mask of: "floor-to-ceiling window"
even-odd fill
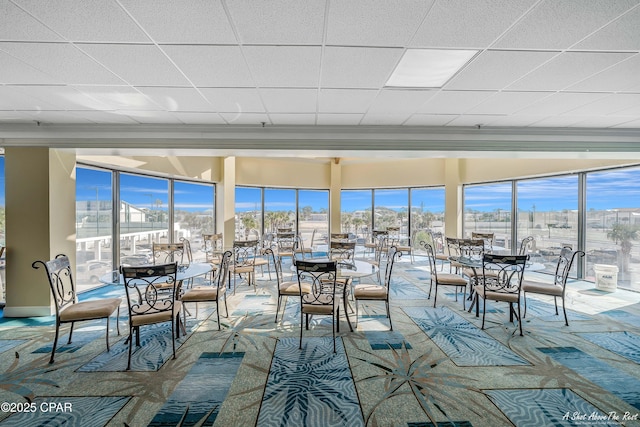
[[[326,190],[298,190],[298,231],[303,240],[303,243],[308,247],[312,247],[321,242],[321,236],[329,234],[329,192]]]
[[[426,230],[430,230],[444,233],[445,195],[444,188],[436,187],[438,188],[414,188],[410,189],[411,214],[411,231],[416,231],[415,238],[412,244],[414,248],[419,249],[419,245],[421,241],[428,241]]]
[[[273,232],[274,233],[283,228],[289,228],[296,233],[296,190],[290,189],[264,188],[264,229],[265,233]]]
[[[618,286],[640,290],[640,167],[588,173],[586,177],[586,278],[595,279],[594,265],[604,266],[614,272],[617,268],[617,280]]]
[[[262,230],[262,189],[250,187],[236,187],[235,192],[235,239],[242,240],[249,238],[251,230]]]
[[[214,202],[215,198],[215,186],[212,184],[178,181],[174,181],[173,201],[174,207],[174,242],[178,242],[181,238],[185,238],[189,240],[194,261],[204,261],[206,257],[203,246],[202,233],[213,233],[215,230]]]
[[[408,199],[408,188],[401,189],[374,189],[374,224],[377,229],[387,229],[391,227],[399,228],[397,232],[390,233],[390,237],[395,240],[405,242],[409,234],[408,209],[409,204]]]
[[[372,223],[372,190],[341,190],[341,231],[344,233],[352,233],[362,240],[367,239],[373,228],[379,225]]]
[[[518,240],[530,235],[535,238],[533,250],[530,256],[534,259],[544,263],[547,272],[554,272],[558,256],[562,247],[569,246],[578,250],[578,206],[579,184],[578,175],[569,175],[537,179],[521,180],[516,182],[517,193],[517,235]],[[573,269],[578,268],[575,263]]]
[[[472,232],[495,233],[494,245],[510,250],[512,243],[511,229],[512,203],[512,182],[501,182],[486,184],[468,185],[464,186],[463,198],[464,214],[463,230],[466,237],[471,237]]]

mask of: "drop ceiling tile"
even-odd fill
[[[175,66],[163,53],[157,46],[151,45],[94,44],[85,44],[80,47],[99,62],[130,84],[136,86],[185,86],[190,84]]]
[[[428,100],[432,98],[438,92],[431,90],[405,90],[383,89],[376,97],[366,114],[373,114],[371,115],[414,113]]]
[[[349,0],[330,0],[329,5],[329,15],[327,29],[326,44],[331,45],[372,46],[404,46],[411,38],[434,0],[400,0],[377,2],[373,8],[369,2]]]
[[[133,120],[129,117],[118,112],[114,111],[90,111],[73,111],[73,115],[80,117],[85,120],[88,120],[93,123],[100,124],[136,124],[137,122]]]
[[[640,7],[636,7],[603,28],[599,30],[574,46],[575,49],[596,50],[640,50],[640,31],[637,30],[640,28]]]
[[[101,110],[109,107],[99,101],[90,97],[70,86],[14,86],[15,90],[34,99],[38,99],[45,105],[52,105],[54,110]],[[42,108],[46,110],[50,108]]]
[[[612,127],[617,128],[624,128],[639,129],[640,127],[640,120],[634,120],[632,121],[631,121],[614,126]]]
[[[120,2],[156,43],[227,44],[233,44],[237,41],[220,0],[185,0],[177,2],[173,0],[120,0]]]
[[[437,1],[410,43],[410,47],[484,48],[488,46],[509,27],[512,22],[528,10],[533,3],[529,0],[505,1],[485,0],[477,1],[457,0]]]
[[[136,87],[140,92],[157,104],[161,106],[167,111],[198,112],[209,112],[214,111],[212,106],[195,88],[176,88],[144,87]]]
[[[532,127],[539,127],[560,128],[569,127],[578,122],[583,120],[587,117],[581,116],[551,116],[543,119],[530,125]]]
[[[542,99],[547,96],[550,96],[554,92],[500,92],[493,95],[475,107],[470,109],[467,113],[472,114],[480,114],[503,115],[511,114],[529,105]]]
[[[53,110],[60,109],[50,102],[37,96],[33,96],[21,90],[21,86],[0,86],[0,110]]]
[[[408,118],[404,124],[408,126],[445,126],[454,119],[458,117],[458,115],[452,115],[420,114],[415,114]]]
[[[173,112],[158,111],[140,111],[122,110],[118,112],[128,116],[133,120],[139,123],[144,124],[183,124]]]
[[[143,33],[135,22],[120,6],[116,0],[76,0],[54,1],[28,0],[14,0],[17,4],[69,41],[92,42],[150,42],[149,38]]]
[[[41,71],[10,55],[4,52],[0,51],[0,75],[0,83],[5,84],[63,84],[64,82],[61,78],[57,78],[45,72]],[[0,44],[0,49],[2,49],[2,44]]]
[[[566,115],[599,116],[616,115],[617,112],[640,105],[640,94],[609,94],[595,101],[576,108],[568,111],[564,114]]]
[[[483,90],[502,89],[525,75],[533,69],[538,67],[558,54],[557,52],[527,51],[494,51],[482,52],[449,81],[443,88],[450,90]]]
[[[201,112],[190,112],[176,111],[174,113],[175,117],[179,119],[182,123],[187,124],[227,124],[220,114],[208,112],[207,113]]]
[[[366,114],[363,118],[361,122],[362,125],[391,125],[389,126],[402,125],[410,116],[409,112],[406,114]]]
[[[258,87],[317,87],[320,71],[321,48],[314,46],[245,46],[243,50],[252,75]]]
[[[264,123],[268,125],[271,123],[269,118],[267,114],[251,113],[219,113],[225,120],[228,124],[237,125],[260,125]]]
[[[80,92],[104,105],[106,110],[129,110],[133,111],[144,110],[159,110],[164,109],[155,103],[148,97],[132,87],[126,86],[76,86],[75,88]]]
[[[315,114],[270,114],[271,121],[275,125],[315,125],[316,119]]]
[[[530,115],[549,116],[562,114],[607,96],[607,94],[597,93],[556,93],[530,105],[514,113],[517,115]]]
[[[495,43],[494,47],[517,49],[565,49],[572,46],[637,4],[635,0],[613,0],[604,2],[599,0],[548,0],[537,3],[535,8],[513,26]]]
[[[200,92],[204,95],[213,107],[214,111],[227,112],[235,112],[240,113],[244,112],[261,113],[265,112],[258,90],[253,88],[199,88]]]
[[[378,90],[374,90],[362,89],[358,90],[352,89],[321,89],[319,97],[319,107],[318,109],[320,113],[365,113],[378,93]]]
[[[510,116],[503,116],[487,122],[487,126],[496,127],[527,127],[532,125],[537,122],[546,118],[548,116],[540,115],[512,115]]]
[[[325,3],[325,0],[308,0],[304,1],[288,0],[276,0],[256,2],[255,0],[234,0],[226,3],[231,19],[237,30],[241,44],[294,44],[299,45],[322,44]]]
[[[317,101],[317,90],[311,89],[260,89],[260,93],[267,109],[268,113],[315,113]]]
[[[486,99],[493,95],[496,92],[486,91],[440,91],[432,97],[421,107],[417,111],[417,113],[426,114],[462,114],[473,108]]]
[[[339,47],[325,47],[322,61],[321,88],[371,88],[376,89],[384,86],[404,51],[398,48],[361,48]]]
[[[163,45],[162,48],[169,56],[177,66],[188,78],[193,84],[199,87],[250,87],[255,86],[239,47],[235,46],[181,46]]]
[[[68,84],[123,84],[122,80],[71,44],[46,43],[0,43],[0,49],[43,73],[50,75],[57,81]],[[30,79],[29,73],[24,80]]]
[[[13,41],[60,41],[61,37],[30,15],[9,1],[4,0],[0,2],[0,40]]]
[[[632,121],[631,117],[619,116],[590,116],[569,126],[571,127],[598,128],[606,128],[618,126]]]
[[[358,125],[363,117],[363,114],[317,114],[317,125]]]
[[[631,57],[573,85],[568,87],[567,90],[576,91],[622,91],[634,88],[639,85],[640,67],[640,53]]]
[[[615,115],[620,116],[640,116],[640,105],[634,105],[634,106],[620,110],[615,112]]]
[[[466,115],[461,115],[448,122],[446,126],[463,127],[472,127],[476,128],[479,126],[483,127],[492,122],[499,119],[504,116],[498,115],[486,115],[464,114]]]
[[[633,54],[625,53],[605,53],[583,52],[566,52],[559,55],[553,59],[507,87],[511,90],[561,90],[573,85],[577,82],[595,74],[631,56]]]
[[[31,111],[23,112],[28,115],[33,119],[31,120],[46,124],[89,124],[92,122],[76,115],[72,112],[64,111],[46,111],[44,110],[35,112]]]

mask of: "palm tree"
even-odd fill
[[[607,238],[619,244],[622,255],[621,264],[622,273],[628,271],[630,256],[633,245],[631,241],[638,239],[638,228],[627,224],[615,223],[607,234]]]

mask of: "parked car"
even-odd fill
[[[99,281],[99,277],[103,275],[113,269],[111,262],[105,261],[92,260],[82,264],[77,265],[77,278],[76,278],[79,283],[86,283],[97,284]]]
[[[121,256],[120,260],[120,264],[126,266],[132,266],[147,265],[152,264],[151,257],[145,254],[135,254],[133,255],[127,255]]]

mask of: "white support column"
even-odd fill
[[[462,184],[460,159],[448,158],[445,161],[445,235],[449,237],[461,237],[462,233],[463,204],[462,203]]]
[[[340,158],[335,158],[330,163],[330,233],[341,233],[341,201],[342,179],[342,168],[340,164]]]

